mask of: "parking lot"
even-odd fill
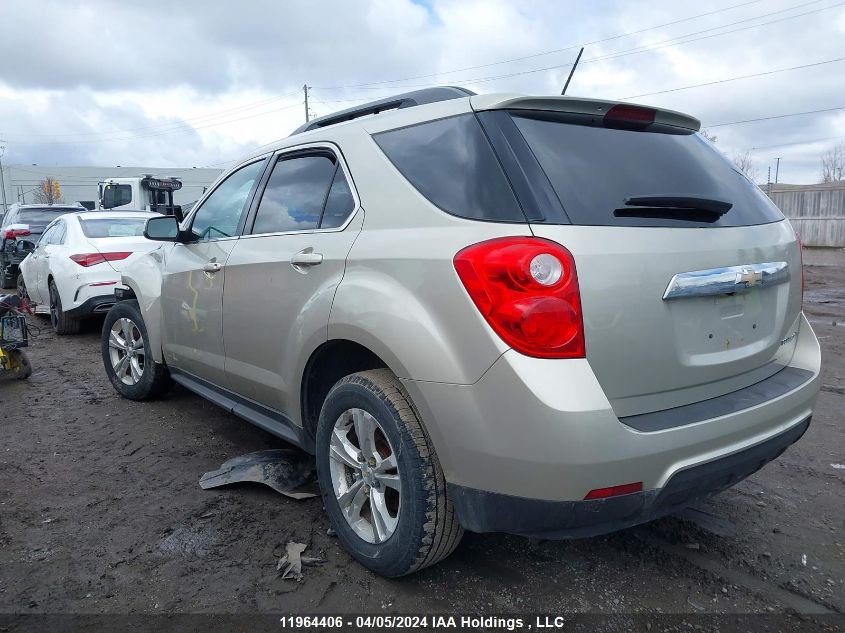
[[[842,530],[845,475],[845,250],[807,252],[805,309],[823,345],[822,390],[812,425],[803,440],[750,479],[680,515],[604,537],[564,542],[538,541],[503,535],[467,534],[455,554],[441,564],[400,580],[382,579],[359,566],[327,532],[328,522],[319,499],[294,501],[256,484],[202,491],[198,478],[231,457],[284,444],[279,440],[177,387],[162,402],[136,403],[118,398],[101,369],[98,323],[89,323],[81,335],[58,338],[49,331],[47,319],[32,317],[41,330],[28,349],[35,371],[29,382],[0,381],[0,422],[3,440],[0,457],[0,609],[1,613],[305,612],[433,613],[574,612],[611,613],[841,613],[845,608],[845,537]],[[308,543],[306,554],[326,559],[324,566],[306,568],[302,582],[282,580],[275,566],[289,540]]]

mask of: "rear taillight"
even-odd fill
[[[18,237],[31,236],[31,231],[27,229],[7,229],[4,234],[5,239],[15,239]]]
[[[128,257],[133,253],[130,252],[111,252],[107,253],[92,253],[71,255],[70,259],[81,266],[88,267],[109,261],[114,261],[126,259]]]
[[[513,349],[528,356],[547,358],[585,358],[585,347],[580,296],[574,258],[566,248],[549,240],[526,237],[507,237],[482,242],[461,250],[454,258],[454,266],[471,299],[494,331]]]
[[[655,120],[656,110],[644,107],[624,104],[619,104],[610,108],[603,118],[603,123],[605,127],[639,130],[651,125]]]

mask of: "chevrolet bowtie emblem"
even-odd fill
[[[762,271],[758,271],[748,268],[736,273],[736,279],[735,284],[738,286],[742,286],[746,288],[750,288],[762,285],[763,275]]]

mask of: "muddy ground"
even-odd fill
[[[328,522],[318,499],[293,501],[257,484],[205,491],[198,487],[199,476],[235,456],[284,443],[178,387],[163,401],[141,404],[118,398],[100,367],[99,324],[93,323],[79,336],[55,337],[42,317],[32,320],[43,329],[28,349],[35,371],[29,382],[0,381],[0,614],[43,613],[447,612],[476,613],[528,612],[661,613],[842,613],[845,609],[845,487],[843,419],[845,412],[845,251],[808,252],[806,308],[824,352],[823,386],[813,423],[803,440],[750,479],[682,514],[608,536],[565,542],[534,541],[512,536],[467,534],[457,551],[444,563],[401,580],[385,580],[360,567],[327,532]],[[310,555],[326,558],[325,566],[307,569],[301,583],[280,579],[275,566],[289,539],[308,543]]]

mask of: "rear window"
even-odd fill
[[[445,212],[464,218],[489,221],[526,223],[525,217],[486,137],[474,115],[466,114],[381,133],[374,135],[375,141],[398,170],[422,195]]]
[[[81,210],[77,208],[46,208],[40,209],[36,208],[34,209],[23,209],[19,210],[17,216],[14,220],[15,223],[27,224],[30,223],[44,225],[48,224],[57,217],[64,214]]]
[[[90,219],[80,219],[80,223],[82,230],[86,237],[91,238],[130,237],[143,236],[145,226],[147,218],[118,218],[108,219],[104,218]]]
[[[581,225],[640,226],[740,226],[762,224],[783,220],[783,215],[758,187],[732,167],[729,161],[700,136],[693,134],[670,134],[592,127],[565,123],[537,114],[529,116],[512,113],[513,120],[547,176],[563,207],[568,218],[545,217],[548,223],[571,223]],[[671,218],[617,217],[614,212],[624,207],[626,198],[641,196],[668,196],[704,196],[730,202],[733,206],[716,221],[690,221]]]

